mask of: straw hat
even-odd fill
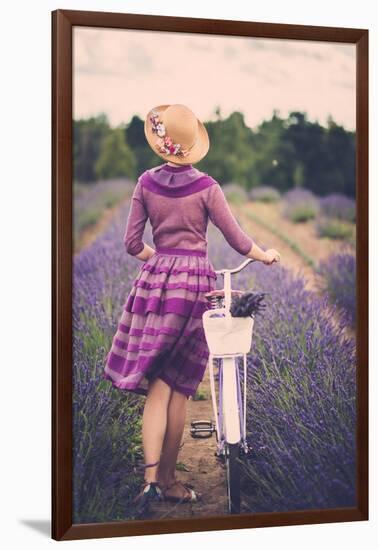
[[[149,111],[146,117],[144,127],[145,135],[148,142],[154,152],[165,160],[184,165],[199,162],[207,153],[209,149],[209,137],[206,129],[203,124],[187,106],[180,104],[173,104],[171,105],[160,105],[155,107]]]

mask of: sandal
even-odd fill
[[[152,501],[163,501],[163,496],[162,489],[159,482],[154,482],[144,481],[144,482],[139,493],[133,500],[133,504],[137,504],[137,514],[140,515],[144,513],[148,507],[149,503]],[[149,464],[144,465],[144,468],[155,466],[160,462],[158,460],[157,462]]]
[[[198,502],[201,498],[201,493],[196,493],[193,489],[193,485],[176,480],[163,488],[162,493],[164,501],[168,501],[180,503],[194,502]],[[176,484],[181,485],[185,489],[187,493],[184,497],[180,497],[172,495],[166,495],[166,491]]]

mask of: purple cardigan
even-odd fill
[[[250,250],[254,241],[243,231],[235,218],[228,204],[222,189],[218,182],[206,173],[201,172],[190,164],[182,166],[173,167],[165,163],[146,171],[140,176],[134,189],[124,237],[124,242],[127,252],[132,255],[136,255],[142,251],[144,246],[142,239],[147,219],[150,220],[155,248],[184,248],[207,253],[207,227],[209,219],[218,227],[231,247],[241,254],[246,255]]]

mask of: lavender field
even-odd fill
[[[98,222],[106,208],[111,208],[127,195],[131,195],[134,184],[129,178],[115,178],[108,180],[100,180],[94,183],[86,184],[75,182],[74,187],[74,206],[73,210],[74,226],[74,233],[75,245],[80,244],[80,238],[84,231],[93,226]]]
[[[245,505],[250,512],[282,511],[355,505],[355,340],[343,335],[343,328],[351,322],[347,310],[333,301],[328,293],[320,296],[305,289],[303,280],[281,265],[267,266],[255,263],[233,278],[233,288],[261,290],[268,293],[266,311],[256,318],[252,351],[248,358],[248,434],[254,451],[244,470],[243,488]],[[144,397],[114,389],[103,377],[104,360],[133,280],[143,263],[125,253],[122,239],[128,212],[126,206],[94,243],[75,257],[73,294],[74,362],[73,382],[74,418],[74,522],[98,522],[133,518],[132,501],[142,476],[137,467],[142,457],[140,426]],[[215,269],[238,265],[244,258],[231,249],[217,229],[209,224],[209,254]],[[145,241],[152,245],[150,226],[146,226]],[[332,319],[337,308],[339,323],[336,329]]]
[[[252,512],[261,512],[334,507],[355,505],[355,342],[342,336],[342,327],[348,327],[349,319],[346,313],[341,314],[338,329],[333,328],[332,316],[337,307],[330,303],[327,295],[321,298],[304,289],[304,281],[291,276],[290,271],[272,268],[267,276],[266,266],[258,265],[255,269],[255,287],[270,293],[267,310],[255,323],[254,345],[248,361],[249,371],[248,385],[249,401],[247,423],[254,452],[245,471],[246,477],[244,483],[245,501]],[[245,274],[240,287],[250,287],[249,279]]]
[[[105,354],[108,350],[124,302],[139,267],[139,260],[126,256],[123,246],[122,237],[128,209],[123,208],[120,214],[101,236],[74,258],[73,287],[73,345],[74,367],[73,373],[74,457],[74,489],[73,494],[74,522],[96,522],[132,518],[131,500],[136,493],[138,480],[135,467],[141,455],[140,429],[142,402],[139,397],[117,391],[102,377]]]
[[[357,318],[356,303],[356,255],[347,248],[341,248],[339,252],[331,255],[320,263],[319,268],[319,273],[323,276],[324,282],[324,289],[328,294],[330,298],[340,309],[344,310],[350,325],[355,327]]]

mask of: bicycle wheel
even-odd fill
[[[240,513],[240,474],[239,451],[239,443],[234,444],[226,444],[226,451],[225,455],[226,463],[227,486],[228,506],[229,513],[234,514]]]

